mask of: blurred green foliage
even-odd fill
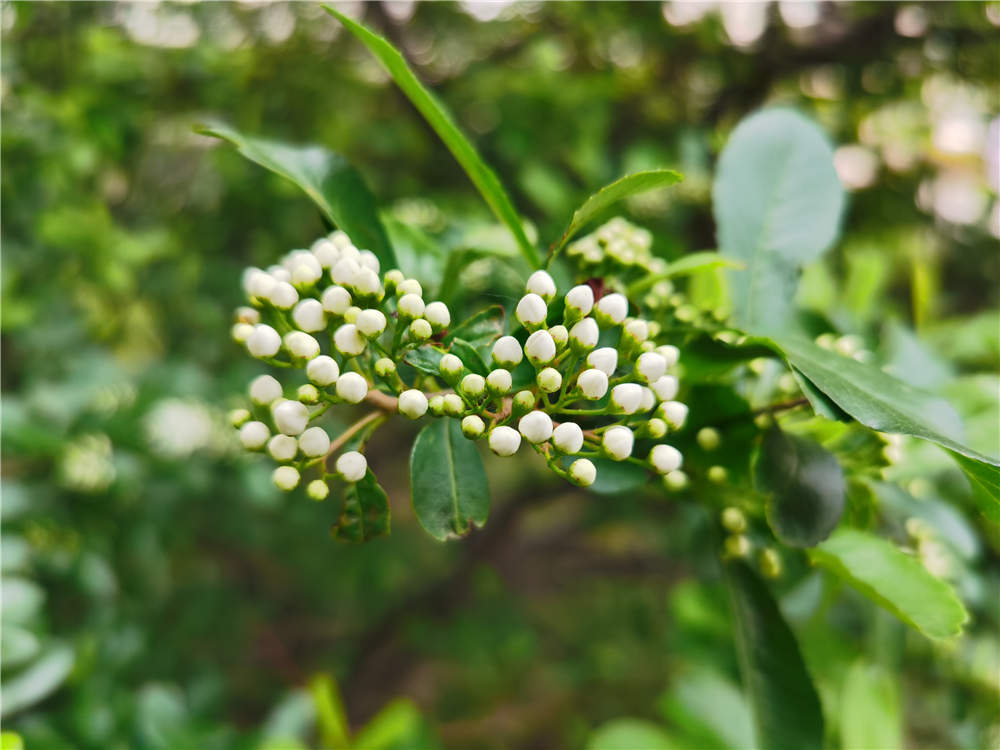
[[[243,266],[266,264],[324,231],[319,213],[293,187],[191,131],[194,124],[216,117],[249,134],[329,146],[357,166],[387,211],[398,252],[407,242],[470,253],[505,243],[462,170],[363,49],[314,4],[152,4],[3,3],[3,308],[3,704],[5,728],[19,731],[29,748],[291,748],[329,745],[335,708],[317,696],[315,675],[336,675],[350,722],[358,747],[744,747],[749,729],[709,517],[699,506],[651,503],[641,495],[594,497],[565,488],[532,464],[513,474],[488,463],[495,510],[487,528],[463,543],[442,546],[421,533],[408,507],[403,456],[412,434],[384,431],[370,449],[394,505],[394,537],[358,547],[336,544],[323,531],[335,509],[273,490],[264,465],[236,451],[222,414],[256,370],[226,335]],[[627,172],[668,165],[687,175],[678,188],[629,200],[626,214],[654,233],[654,252],[667,259],[716,245],[709,195],[716,156],[735,122],[765,101],[792,105],[822,123],[836,144],[838,173],[852,190],[840,245],[806,270],[798,302],[814,313],[815,333],[833,333],[911,384],[947,395],[965,419],[968,444],[996,455],[1000,380],[996,35],[1000,7],[982,3],[821,5],[718,12],[669,3],[529,3],[512,6],[388,3],[344,7],[382,29],[450,107],[542,238],[556,238],[587,194]],[[957,587],[974,616],[965,636],[951,644],[928,641],[856,597],[834,598],[828,581],[795,558],[776,588],[817,682],[833,747],[902,739],[907,748],[986,747],[998,741],[998,529],[976,515],[965,480],[938,448],[906,439],[888,473],[851,488],[848,513],[871,514]],[[454,281],[459,299],[506,301],[520,288],[516,264],[485,261]],[[845,463],[865,448],[833,434],[817,437]],[[686,292],[710,308],[714,289],[703,277]],[[702,413],[719,405],[706,388]]]

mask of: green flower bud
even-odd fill
[[[712,465],[707,472],[707,477],[709,481],[715,484],[724,484],[728,477],[728,473],[725,467],[718,465]]]
[[[465,410],[465,404],[457,394],[451,393],[444,395],[444,413],[450,416],[461,416]]]
[[[461,427],[463,434],[466,438],[473,440],[477,439],[483,435],[485,431],[485,423],[478,415],[468,415],[462,419]]]
[[[412,338],[417,341],[424,341],[430,338],[432,334],[432,326],[426,319],[418,318],[411,323],[409,327],[409,333]]]
[[[303,403],[313,404],[319,401],[319,393],[316,387],[311,384],[302,384],[297,390],[297,400]]]
[[[555,325],[548,329],[550,335],[555,343],[558,350],[562,350],[565,346],[569,339],[569,333],[567,329],[564,325]]]
[[[778,578],[782,573],[782,562],[779,553],[773,548],[767,547],[760,550],[758,557],[758,564],[762,574],[767,578]]]
[[[460,384],[460,391],[471,398],[476,399],[480,397],[485,393],[486,387],[486,380],[480,375],[473,373],[464,376]]]
[[[743,511],[736,507],[730,506],[723,510],[721,516],[721,521],[724,528],[729,531],[735,534],[741,534],[747,529],[747,521]]]
[[[377,360],[374,365],[375,374],[384,379],[388,379],[397,373],[397,367],[395,363],[391,358],[384,357]]]
[[[235,427],[240,427],[245,423],[251,419],[251,413],[246,409],[235,409],[229,412],[228,417],[231,424]]]
[[[360,307],[352,305],[345,311],[343,315],[345,322],[350,323],[355,323],[358,316],[362,311]]]
[[[512,410],[515,415],[525,413],[533,409],[536,401],[535,395],[531,391],[523,390],[517,393],[513,399]]]
[[[687,474],[681,470],[675,470],[664,475],[663,480],[664,486],[670,491],[680,491],[687,487],[689,480]]]
[[[665,436],[668,428],[666,422],[659,418],[651,418],[646,422],[644,431],[645,435],[653,439],[659,439]]]
[[[748,537],[741,535],[733,535],[726,538],[724,545],[724,556],[729,559],[738,558],[746,558],[749,554],[751,546]]]
[[[324,500],[329,494],[329,488],[325,481],[321,479],[317,479],[310,482],[306,487],[307,496],[313,500],[318,501]]]
[[[443,395],[435,395],[430,398],[428,403],[430,412],[435,416],[443,416],[445,413],[445,401]]]
[[[714,451],[719,447],[721,440],[720,436],[717,430],[711,427],[704,427],[697,434],[696,439],[700,447],[706,451]]]
[[[555,369],[551,367],[546,367],[539,372],[536,378],[537,385],[544,393],[553,393],[559,391],[562,385],[562,375]]]
[[[462,372],[464,367],[463,363],[456,355],[450,354],[445,354],[440,361],[439,366],[439,371],[447,382],[452,383],[458,379]]]
[[[405,280],[404,274],[398,269],[391,269],[384,274],[383,283],[385,288],[386,294],[394,294],[397,288],[397,286]]]

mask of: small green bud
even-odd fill
[[[325,481],[317,479],[310,482],[306,487],[307,496],[313,500],[320,501],[325,500],[329,493],[329,488]]]
[[[778,552],[774,548],[767,547],[760,550],[758,557],[758,564],[762,574],[767,578],[773,579],[780,577],[783,568],[781,558]]]
[[[384,379],[392,377],[397,371],[397,367],[395,363],[391,358],[384,357],[377,360],[374,365],[374,372],[380,377]]]
[[[724,556],[727,558],[746,558],[749,554],[751,545],[748,538],[743,535],[733,535],[726,538],[724,545]]]
[[[466,395],[474,399],[481,397],[485,393],[486,387],[486,380],[480,375],[472,373],[465,376],[460,383],[460,390]]]
[[[536,400],[535,396],[530,390],[522,390],[517,393],[513,399],[512,410],[515,415],[526,413],[534,408]]]
[[[246,409],[235,409],[229,412],[228,417],[231,424],[235,427],[239,427],[251,419],[251,413]]]
[[[469,415],[463,418],[461,425],[462,431],[464,436],[471,440],[477,439],[483,435],[485,431],[485,423],[478,415]]]
[[[725,529],[735,534],[741,534],[747,529],[747,521],[743,511],[736,507],[731,506],[724,509],[721,515],[721,522]]]
[[[493,395],[504,395],[509,391],[512,386],[512,375],[508,370],[501,368],[490,371],[486,379],[486,385],[489,392]]]
[[[297,400],[303,403],[313,404],[319,401],[319,393],[316,387],[311,384],[302,384],[297,390]]]
[[[445,395],[444,396],[444,413],[450,416],[461,416],[465,410],[465,406],[463,400],[456,394],[450,393]]]
[[[754,419],[754,423],[757,428],[761,430],[765,430],[769,428],[773,425],[773,419],[769,413],[760,413]]]
[[[464,366],[462,362],[456,355],[450,354],[445,354],[440,361],[439,366],[439,371],[446,381],[453,383],[458,379],[462,372]]]
[[[398,297],[402,297],[408,294],[412,294],[422,298],[422,288],[419,282],[414,279],[406,279],[396,284],[396,294]]]
[[[711,427],[704,427],[697,434],[696,439],[700,447],[706,451],[714,451],[719,447],[721,440],[720,436],[717,430]]]
[[[391,269],[385,273],[383,283],[387,294],[393,294],[399,284],[405,280],[404,274],[398,269]]]
[[[569,333],[567,329],[564,325],[555,325],[548,329],[551,336],[557,347],[557,350],[564,348],[569,338]]]
[[[417,341],[424,341],[430,338],[432,334],[432,326],[426,319],[418,318],[411,323],[409,327],[409,333],[412,338]]]
[[[562,385],[562,375],[554,368],[550,367],[546,367],[539,372],[536,378],[537,385],[544,393],[553,393],[559,391]]]
[[[343,316],[345,321],[348,323],[355,323],[359,314],[362,312],[362,308],[353,305],[348,307]]]
[[[659,418],[650,418],[645,425],[645,435],[653,439],[660,439],[666,435],[668,427],[665,421]]]
[[[709,481],[715,484],[724,484],[728,477],[728,473],[724,466],[714,465],[707,470],[707,477]]]
[[[445,413],[445,398],[441,395],[435,395],[429,399],[429,411],[436,416],[443,416]]]
[[[664,486],[670,491],[680,491],[687,487],[689,481],[686,473],[679,469],[670,472],[664,475],[663,480]]]

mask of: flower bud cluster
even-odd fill
[[[622,217],[614,217],[591,233],[576,240],[568,245],[566,252],[586,273],[597,276],[614,276],[660,273],[665,269],[666,263],[651,253],[652,237],[649,231],[632,224]]]

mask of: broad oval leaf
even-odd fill
[[[869,750],[873,748],[903,748],[899,690],[896,680],[884,667],[859,660],[848,671],[841,693],[840,710],[840,729],[843,750]]]
[[[643,719],[619,718],[607,722],[594,730],[587,741],[586,750],[674,750],[680,746],[673,741],[663,728],[652,722]]]
[[[469,342],[460,338],[456,338],[451,341],[449,352],[459,357],[467,369],[473,373],[485,376],[489,373],[489,368],[484,357],[477,348]]]
[[[751,332],[786,329],[793,319],[791,314],[800,266],[820,256],[835,240],[844,203],[844,192],[833,165],[833,151],[823,131],[807,118],[791,110],[776,108],[763,110],[743,120],[732,133],[720,157],[712,195],[720,254],[745,263],[747,270],[729,272],[728,277],[734,319]]]
[[[418,521],[429,534],[441,541],[462,536],[468,533],[472,526],[480,527],[485,523],[489,509],[489,490],[483,463],[474,443],[463,436],[459,419],[439,419],[426,426],[418,435],[413,445],[410,460],[411,492],[413,505]]]
[[[346,233],[358,248],[371,250],[378,258],[385,269],[397,266],[395,255],[377,210],[375,199],[358,172],[343,157],[320,146],[294,146],[274,141],[248,137],[225,125],[214,124],[197,127],[197,132],[222,139],[234,145],[241,154],[250,160],[292,181],[309,196],[328,220]]]
[[[429,345],[424,345],[408,352],[405,356],[404,361],[418,370],[427,374],[436,375],[440,375],[440,361],[446,352],[436,347]]]
[[[350,484],[345,491],[342,512],[332,530],[333,537],[346,541],[355,542],[368,541],[378,537],[388,535],[390,530],[390,510],[387,496],[370,469],[359,482]]]
[[[520,218],[497,176],[481,158],[470,141],[466,138],[442,103],[417,78],[399,51],[385,39],[331,7],[324,5],[324,9],[339,20],[354,36],[360,40],[379,61],[445,144],[470,178],[498,219],[510,230],[526,260],[534,267],[541,266],[541,258],[525,233]]]
[[[834,456],[817,443],[785,433],[776,427],[766,433],[754,465],[754,479],[758,490],[768,494],[766,513],[768,523],[779,539],[789,545],[803,547],[813,546],[829,536],[840,520],[845,506],[846,486],[842,468]]]
[[[967,612],[953,590],[948,584],[929,573],[919,560],[901,551],[889,542],[867,533],[851,529],[841,529],[824,542],[809,551],[812,560],[843,579],[878,604],[930,637],[943,638],[959,634],[968,618]]]
[[[823,745],[824,725],[819,698],[794,636],[767,588],[747,565],[739,560],[724,565],[736,624],[736,643],[745,685],[753,712],[758,744],[769,750],[821,750]]]

